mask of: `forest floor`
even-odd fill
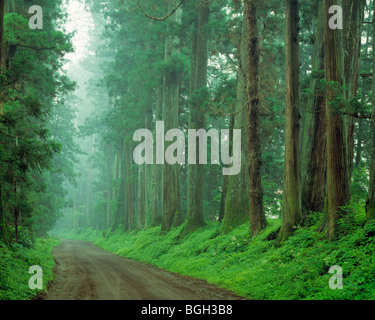
[[[221,299],[230,299],[231,295],[223,297],[220,292],[205,283],[154,269],[150,265],[185,276],[198,278],[252,300],[375,300],[375,222],[366,222],[364,213],[354,211],[338,222],[337,240],[331,242],[326,239],[325,232],[317,232],[322,220],[322,214],[310,214],[303,227],[298,228],[290,238],[281,246],[276,245],[274,240],[280,225],[280,220],[268,220],[268,227],[255,237],[249,237],[249,223],[245,223],[226,234],[221,232],[222,224],[215,221],[208,222],[207,226],[181,238],[184,225],[173,229],[162,235],[160,226],[124,233],[122,227],[115,230],[98,230],[91,228],[66,229],[56,230],[54,236],[65,239],[72,239],[88,241],[103,249],[116,255],[113,259],[131,259],[125,268],[121,267],[126,281],[128,275],[133,280],[132,271],[141,268],[146,271],[141,279],[136,279],[137,283],[130,282],[139,290],[138,295],[142,298],[157,295],[144,293],[139,286],[143,285],[148,289],[148,281],[157,281],[158,277],[151,274],[160,275],[164,281],[156,286],[163,287],[163,282],[176,284],[194,290],[192,295],[199,300],[201,296],[212,300],[211,293]],[[343,290],[334,290],[330,288],[329,282],[333,274],[329,273],[330,267],[335,265],[342,267],[343,277]],[[94,272],[95,268],[91,263],[87,266],[83,260],[77,270],[93,268],[84,272]],[[86,255],[86,245],[77,248],[73,255]],[[104,252],[97,256],[104,262],[107,256]],[[109,265],[107,269],[112,270],[113,266]],[[80,282],[76,281],[76,285],[81,286]],[[109,271],[114,274],[119,271]],[[173,297],[179,299],[181,295]]]
[[[55,248],[53,253],[56,263],[55,271],[56,277],[54,283],[49,289],[45,299],[50,300],[206,300],[236,300],[245,298],[238,296],[227,290],[222,289],[203,280],[177,274],[157,268],[153,266],[118,256],[93,245],[92,242],[63,239],[61,244]]]

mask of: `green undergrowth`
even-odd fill
[[[319,219],[311,219],[311,225],[300,228],[281,246],[276,246],[273,240],[280,225],[280,220],[270,220],[267,228],[259,235],[250,240],[248,223],[238,227],[228,234],[220,234],[221,224],[216,222],[209,223],[206,227],[180,239],[182,226],[164,235],[160,235],[160,226],[126,234],[118,230],[114,232],[93,230],[85,228],[59,234],[67,238],[93,241],[95,245],[124,257],[146,262],[170,271],[203,279],[251,299],[289,299],[296,300],[305,299],[312,300],[341,299],[375,299],[375,222],[366,223],[362,222],[353,225],[353,221],[341,220],[338,227],[339,233],[338,240],[331,242],[327,241],[324,233],[316,233]],[[332,290],[329,286],[329,279],[334,275],[327,272],[332,265],[339,265],[343,271],[343,289]]]
[[[43,293],[47,288],[48,283],[53,280],[53,270],[55,263],[52,254],[51,254],[54,247],[58,245],[61,242],[57,238],[50,237],[46,238],[37,238],[33,244],[28,245],[14,244],[9,247],[0,242],[0,300],[27,300],[32,299]],[[43,289],[41,290],[37,289],[33,290],[29,288],[29,280],[35,274],[29,274],[29,268],[34,265],[37,265],[41,267],[43,272]]]

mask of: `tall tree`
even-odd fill
[[[163,201],[162,203],[163,192],[163,188],[159,186],[163,176],[163,169],[161,164],[155,164],[151,167],[153,167],[153,176],[151,184],[152,191],[151,208],[150,226],[160,225],[162,223]],[[161,82],[160,82],[157,89],[157,93],[155,107],[155,121],[162,121],[163,99],[163,87]],[[156,155],[153,156],[156,157]]]
[[[325,67],[325,78],[328,83],[328,88],[326,90],[326,99],[325,106],[327,122],[327,183],[328,221],[328,236],[330,240],[334,240],[335,236],[336,220],[341,217],[343,212],[340,208],[347,204],[350,198],[349,185],[349,177],[347,167],[347,144],[345,136],[345,126],[343,116],[335,109],[334,100],[337,95],[342,94],[343,76],[343,46],[342,31],[339,29],[331,29],[328,24],[330,17],[329,12],[329,8],[337,3],[332,0],[324,0],[324,45]]]
[[[360,58],[362,35],[362,30],[365,4],[365,0],[351,1],[353,0],[343,0],[344,24],[343,34],[344,58],[344,82],[346,86],[346,90],[344,92],[344,98],[349,99],[354,98],[357,94],[360,63]],[[351,183],[351,178],[353,169],[354,153],[354,142],[355,124],[354,117],[349,116],[347,123],[347,165],[349,184]]]
[[[373,76],[372,84],[372,106],[371,123],[370,158],[370,162],[369,171],[370,175],[368,192],[365,209],[366,209],[366,214],[367,220],[371,220],[375,219],[375,77]],[[375,7],[373,13],[373,19],[372,23],[373,27],[373,40],[372,61],[373,67],[371,68],[374,76],[375,74]]]
[[[169,18],[167,30],[169,34],[166,38],[165,45],[165,61],[167,64],[163,81],[163,115],[165,132],[178,127],[179,112],[180,106],[180,92],[181,70],[178,62],[180,49],[180,39],[173,33],[171,28],[174,27],[180,23],[181,9],[179,9]],[[181,212],[181,205],[179,179],[179,163],[174,164],[165,164],[163,167],[163,214],[161,232],[169,231],[172,225],[175,214]],[[169,11],[172,11],[178,5],[178,1],[169,1],[168,4]],[[165,142],[165,148],[168,148],[173,142]]]
[[[210,10],[206,1],[201,0],[195,10],[195,21],[192,41],[191,58],[190,93],[191,99],[189,113],[189,129],[200,129],[205,128],[205,112],[203,108],[204,103],[207,97],[207,76],[208,54],[208,32],[207,28]],[[203,164],[199,164],[199,152],[196,152],[196,164],[188,164],[188,171],[187,202],[188,205],[187,220],[185,227],[184,234],[189,233],[200,227],[204,226],[203,211],[203,187],[204,169]]]
[[[62,180],[50,168],[54,156],[61,151],[61,146],[49,131],[49,126],[57,116],[54,112],[56,107],[63,101],[65,95],[75,87],[66,76],[61,73],[62,59],[65,53],[72,51],[69,37],[62,32],[55,30],[55,23],[61,12],[59,8],[59,2],[40,1],[45,9],[46,22],[44,26],[44,31],[40,33],[30,29],[24,9],[30,2],[17,6],[17,12],[8,13],[9,9],[16,10],[12,2],[0,1],[0,63],[1,67],[0,88],[0,172],[1,199],[0,203],[2,207],[0,221],[2,225],[13,220],[16,242],[18,237],[18,227],[21,226],[33,231],[32,221],[43,220],[47,228],[54,225],[63,203]],[[51,188],[43,188],[47,181],[56,184]],[[65,169],[69,166],[69,159],[66,157],[66,167],[60,170],[65,173]],[[47,193],[54,188],[55,198]],[[50,211],[50,215],[46,216],[47,207]],[[43,233],[43,227],[37,231]],[[13,212],[13,219],[8,215]],[[40,77],[35,80],[36,74]],[[45,197],[40,196],[44,192]]]
[[[3,46],[4,28],[4,24],[5,6],[5,0],[0,0],[0,62],[2,65],[3,57]]]
[[[222,229],[223,233],[229,232],[233,229],[249,220],[250,213],[249,208],[250,204],[249,199],[249,173],[247,169],[248,165],[247,152],[247,134],[241,134],[241,170],[238,175],[224,176],[224,181],[228,179],[224,210],[224,219]],[[233,129],[243,128],[241,132],[247,132],[247,127],[246,123],[247,119],[247,111],[245,107],[247,107],[246,86],[247,47],[248,45],[246,27],[246,19],[243,19],[241,40],[238,50],[238,59],[240,67],[238,71],[237,77],[236,110],[233,116]]]
[[[324,61],[323,38],[323,1],[321,0],[319,5],[317,23],[315,34],[315,41],[312,66],[312,71],[314,74],[311,80],[310,85],[311,96],[309,97],[305,119],[303,138],[302,156],[301,189],[302,212],[304,216],[310,212],[323,212],[325,200],[326,188],[326,134],[325,99],[320,89],[319,84],[324,75]]]
[[[250,230],[252,236],[256,235],[265,227],[266,223],[263,201],[263,193],[261,177],[261,170],[262,160],[260,142],[259,113],[259,45],[256,8],[256,0],[251,1],[245,1],[245,13],[247,34],[248,38],[246,75],[247,109],[247,121],[248,129],[247,134],[248,156],[249,184],[250,208]]]
[[[0,0],[0,75],[2,74],[3,70],[1,61],[3,56],[2,51],[3,46],[4,24],[4,15],[5,9],[4,11],[5,0]],[[0,182],[0,240],[6,240],[6,229],[5,218],[3,210],[3,208],[2,187],[2,186]],[[3,114],[3,102],[0,95],[0,115],[2,116]],[[0,87],[0,94],[2,95],[3,88]]]
[[[278,235],[277,242],[280,243],[288,238],[301,219],[300,165],[300,75],[299,31],[299,0],[285,0],[286,18],[286,42],[285,46],[286,58],[286,96],[285,131],[285,160],[284,183],[284,193],[282,213],[282,224]]]

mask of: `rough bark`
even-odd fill
[[[151,213],[150,226],[156,226],[161,224],[162,220],[163,203],[162,202],[163,190],[161,186],[163,176],[162,171],[163,169],[161,164],[155,164],[151,167],[153,167],[152,192],[151,209]],[[156,121],[162,120],[162,102],[163,98],[162,89],[161,83],[158,89],[156,105],[155,116]]]
[[[361,164],[362,160],[362,153],[363,147],[362,145],[364,140],[363,123],[363,119],[359,119],[357,120],[358,124],[358,128],[356,137],[357,137],[356,151],[355,154],[355,166],[357,167]]]
[[[372,108],[371,129],[371,133],[370,156],[370,165],[369,170],[370,174],[369,181],[369,187],[368,192],[365,209],[366,209],[366,216],[367,220],[371,220],[375,219],[375,77],[373,77],[372,84],[372,102],[373,106]],[[372,50],[373,58],[373,74],[375,74],[375,41],[373,41],[373,52]],[[373,39],[375,39],[375,11],[374,9],[373,24]]]
[[[145,169],[146,165],[144,164],[138,166],[138,183],[137,198],[138,206],[137,204],[138,212],[138,224],[140,229],[143,229],[145,225],[145,183],[146,185],[145,178]]]
[[[86,195],[85,212],[85,222],[87,226],[90,226],[92,222],[91,220],[92,216],[92,188],[91,188],[93,173],[93,169],[90,161],[88,162],[87,175]],[[89,155],[89,160],[92,156],[94,152],[95,137],[93,134],[90,138]]]
[[[285,126],[285,152],[284,189],[284,193],[282,213],[282,224],[277,239],[277,243],[280,243],[288,238],[301,220],[300,165],[300,102],[299,63],[300,59],[299,52],[299,4],[298,0],[285,0],[286,16],[286,103]]]
[[[151,221],[152,209],[152,201],[153,197],[152,193],[153,183],[153,165],[145,165],[145,220],[145,226],[149,225]],[[152,120],[153,116],[152,112],[152,108],[148,109],[150,110],[146,110],[145,117],[145,128],[150,130],[152,133],[152,128],[153,122]]]
[[[365,0],[359,0],[355,1],[349,0],[343,0],[344,24],[343,36],[344,52],[344,81],[347,88],[345,91],[345,98],[348,99],[355,97],[357,93],[360,61],[361,43],[362,29],[365,4]],[[353,169],[354,153],[354,145],[355,123],[353,116],[347,119],[347,160],[349,184],[351,183],[351,178]]]
[[[4,10],[5,0],[0,0],[0,64],[2,68],[2,63],[1,63],[3,55],[2,52],[3,43],[4,25]],[[7,237],[6,236],[6,227],[4,213],[3,208],[2,195],[1,191],[2,187],[0,184],[0,240],[2,240],[6,241]],[[3,103],[4,102],[0,101],[0,115],[3,115]],[[0,90],[0,94],[2,90],[2,88],[1,87]],[[2,72],[2,70],[0,70],[0,75]]]
[[[126,170],[125,182],[126,186],[125,191],[125,195],[123,195],[127,197],[125,212],[125,218],[124,231],[130,231],[134,230],[136,226],[135,221],[135,199],[133,179],[132,152],[131,144],[127,144],[125,148],[125,162]]]
[[[179,164],[165,164],[163,167],[163,211],[161,232],[168,232],[172,226],[176,213],[181,213],[181,204],[179,182]],[[179,112],[180,104],[180,71],[170,66],[166,72],[163,83],[163,116],[165,132],[178,127]],[[171,63],[170,59],[172,55],[180,51],[180,41],[178,37],[171,35],[166,37],[165,46],[165,61]],[[179,8],[170,19],[169,21],[173,23],[179,23],[181,13]],[[178,1],[170,1],[169,6],[172,11],[176,6]],[[173,143],[165,141],[165,148],[168,148],[169,145]]]
[[[349,186],[349,178],[346,159],[347,155],[345,131],[345,126],[342,115],[332,109],[330,103],[337,92],[332,92],[332,90],[326,90],[326,101],[325,106],[327,122],[327,189],[328,211],[328,236],[330,241],[334,240],[336,224],[337,219],[342,216],[342,211],[340,208],[348,203],[350,197]],[[338,29],[333,30],[329,28],[328,22],[330,17],[328,12],[330,7],[336,4],[334,0],[324,0],[325,5],[324,12],[325,17],[324,30],[325,62],[325,77],[327,81],[343,84],[343,52],[342,31]]]
[[[106,186],[107,190],[106,195],[106,228],[110,228],[112,221],[112,212],[111,207],[112,199],[113,171],[113,165],[114,159],[113,152],[109,146],[107,146],[106,149],[107,153],[106,166]]]
[[[250,204],[249,197],[249,178],[247,152],[247,142],[246,109],[244,107],[246,103],[246,72],[245,68],[247,64],[246,58],[247,56],[247,42],[246,22],[244,18],[243,24],[241,42],[239,50],[239,60],[240,58],[242,68],[238,71],[237,82],[237,90],[236,97],[237,101],[236,106],[236,110],[242,110],[235,114],[233,128],[237,129],[242,128],[241,143],[241,170],[238,175],[228,176],[224,176],[224,181],[227,180],[227,188],[224,206],[224,219],[221,232],[225,233],[229,232],[234,228],[244,223],[249,220],[249,208]]]
[[[205,91],[207,83],[208,47],[207,46],[208,41],[207,30],[207,26],[209,19],[209,7],[205,1],[200,1],[198,6],[195,27],[193,34],[191,61],[190,95],[200,95],[196,97],[190,102],[189,117],[189,129],[201,129],[205,128],[205,113],[202,109],[202,105],[206,97]],[[185,235],[205,225],[203,217],[203,191],[204,169],[197,159],[196,164],[188,164],[187,206],[188,204],[187,220],[184,231]],[[199,156],[199,152],[196,152],[197,156]]]
[[[310,212],[323,212],[326,192],[326,168],[327,164],[326,151],[326,128],[325,105],[325,99],[318,87],[321,77],[318,78],[314,77],[311,81],[310,88],[313,95],[309,98],[305,120],[302,153],[302,171],[301,182],[302,186],[301,197],[302,213],[304,217]],[[323,2],[320,3],[318,15],[312,68],[313,72],[324,71],[323,29]]]
[[[115,179],[116,181],[116,185],[119,184],[119,186],[115,188],[116,192],[115,196],[116,204],[115,218],[112,224],[112,231],[116,229],[119,225],[124,224],[124,216],[126,196],[125,191],[125,180],[124,178],[125,174],[125,170],[124,157],[125,159],[124,150],[124,143],[125,142],[121,141],[118,148],[117,153],[116,175]]]
[[[0,62],[2,67],[3,65],[3,45],[4,27],[4,23],[5,5],[5,0],[0,0]]]

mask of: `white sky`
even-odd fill
[[[74,35],[73,42],[74,52],[66,55],[66,59],[72,63],[76,63],[87,55],[89,39],[90,35],[90,31],[93,27],[93,23],[92,18],[90,14],[84,10],[84,0],[64,0],[64,5],[67,9],[68,16],[66,21],[65,28],[67,32],[75,32],[75,37]],[[69,69],[70,62],[68,62],[64,69]]]

